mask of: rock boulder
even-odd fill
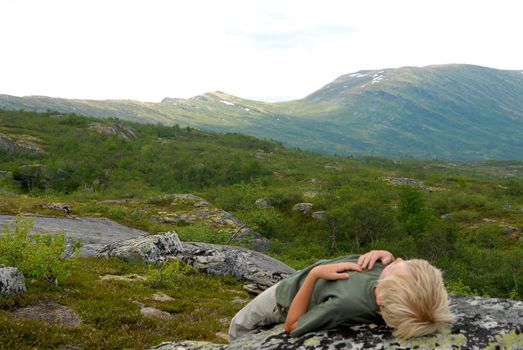
[[[25,285],[23,273],[16,268],[3,265],[0,265],[0,296],[11,296],[22,293],[26,293],[26,287]]]
[[[383,350],[394,349],[410,350],[449,349],[523,349],[523,302],[510,300],[496,299],[485,299],[477,297],[451,296],[451,308],[456,317],[456,321],[448,334],[427,336],[404,341],[399,341],[393,337],[390,329],[384,325],[362,325],[319,332],[312,332],[296,338],[289,337],[283,330],[282,325],[255,330],[238,339],[227,346],[219,344],[190,342],[190,341],[163,343],[151,349],[171,350],[178,349],[192,350],[199,349],[226,349],[230,350],[253,349],[306,349],[310,350],[329,349],[379,349]]]
[[[244,288],[253,294],[257,294],[281,280],[294,272],[294,270],[281,262],[262,253],[239,247],[193,242],[180,242],[176,233],[172,231],[165,234],[154,235],[117,242],[108,245],[99,252],[98,256],[103,257],[117,256],[127,261],[143,261],[151,263],[160,264],[167,259],[173,259],[178,260],[203,272],[216,275],[229,275],[246,282]]]

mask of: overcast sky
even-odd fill
[[[165,97],[189,97],[211,91],[219,90],[245,98],[268,101],[279,101],[304,97],[341,75],[361,70],[450,63],[467,63],[502,69],[523,70],[523,0],[468,1],[464,0],[350,0],[334,1],[242,0],[238,1],[196,0],[0,0],[0,93],[19,96],[34,95],[89,99],[129,99],[158,102]]]

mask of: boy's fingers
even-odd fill
[[[367,268],[369,263],[370,257],[370,253],[368,253],[364,255],[363,264],[361,264],[361,266],[363,269]]]
[[[363,254],[365,255],[361,255],[358,260],[358,264],[361,266],[363,265],[365,258],[367,254]]]
[[[347,272],[343,273],[339,273],[335,276],[339,279],[349,279],[350,277],[349,273],[345,273]]]
[[[377,255],[374,255],[370,260],[368,267],[370,271],[371,268],[372,269],[375,263],[379,258]]]
[[[382,259],[382,261],[383,265],[387,265],[393,261],[391,260],[393,260],[391,256],[387,256],[386,258]]]
[[[351,270],[358,271],[362,271],[362,267],[357,264],[353,263],[347,263],[346,268],[346,270],[350,269]]]

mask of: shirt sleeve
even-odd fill
[[[322,303],[314,306],[298,319],[297,326],[290,334],[293,338],[312,331],[317,331],[319,330],[333,328],[340,324],[336,316],[337,314],[338,302],[337,298],[331,298]]]

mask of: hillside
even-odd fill
[[[505,159],[523,159],[523,142],[519,136],[523,129],[523,72],[501,70],[469,65],[435,65],[420,68],[412,67],[357,72],[344,75],[302,99],[287,102],[269,103],[243,99],[218,91],[197,96],[188,99],[166,98],[160,103],[119,100],[71,100],[38,96],[20,97],[0,95],[0,107],[11,110],[54,111],[106,118],[111,117],[146,123],[176,124],[221,132],[239,132],[262,138],[278,140],[286,145],[329,154],[352,155],[369,155],[425,159],[468,160]]]
[[[365,252],[372,249],[386,249],[403,258],[424,257],[443,270],[447,287],[451,293],[518,299],[523,296],[523,161],[467,163],[325,156],[286,148],[280,144],[238,134],[217,134],[194,129],[99,119],[56,113],[17,112],[0,110],[0,214],[36,214],[41,216],[108,218],[121,224],[153,234],[176,231],[183,242],[203,242],[223,244],[245,244],[232,239],[246,226],[271,241],[265,253],[297,269],[322,258]],[[0,336],[7,348],[26,347],[50,348],[74,344],[81,348],[105,348],[148,347],[164,341],[186,339],[225,342],[224,333],[232,316],[250,298],[238,282],[230,278],[209,276],[178,264],[160,268],[152,265],[128,264],[116,259],[106,260],[79,258],[73,261],[70,275],[57,285],[36,279],[27,281],[28,295],[13,299],[0,299]],[[13,317],[11,312],[48,301],[69,307],[85,320],[80,327],[66,330],[40,321],[21,320]],[[168,320],[147,318],[139,311],[146,306],[164,311]],[[174,299],[169,301],[151,300],[152,295],[160,292]],[[101,275],[128,277],[133,280],[104,281]]]

